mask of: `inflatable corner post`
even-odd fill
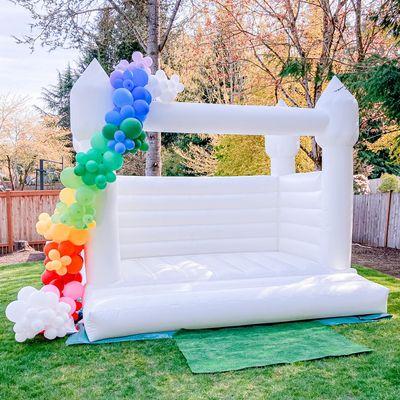
[[[106,188],[116,181],[116,171],[122,167],[124,154],[148,151],[148,146],[143,126],[153,100],[164,101],[171,101],[184,89],[177,76],[168,79],[165,73],[160,70],[152,77],[150,70],[152,62],[151,57],[143,57],[140,52],[134,52],[131,61],[122,60],[108,77],[96,59],[91,62],[71,90],[71,129],[73,133],[73,144],[76,151],[75,166],[64,169],[61,174],[60,179],[64,187],[60,192],[59,201],[52,216],[45,213],[40,214],[36,227],[38,233],[46,239],[44,269],[41,279],[44,286],[39,290],[32,287],[25,287],[20,290],[16,300],[9,304],[6,310],[6,317],[14,323],[15,339],[20,342],[33,338],[40,333],[48,339],[53,339],[74,331],[74,324],[80,317],[80,311],[85,288],[82,282],[83,250],[90,239],[98,221],[98,209],[107,198]],[[110,237],[110,257],[118,251],[117,242]],[[100,224],[112,224],[114,219],[100,213]]]

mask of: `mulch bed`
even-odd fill
[[[353,244],[352,263],[373,268],[393,276],[400,277],[400,250],[388,248],[374,248],[357,244]],[[43,260],[44,256],[43,252],[37,251],[33,249],[20,251],[10,254],[0,256],[0,265],[4,265]]]
[[[400,249],[385,248],[381,247],[376,248],[365,246],[358,244],[353,244],[352,257],[352,263],[357,264],[368,267],[370,267],[390,275],[400,278]]]

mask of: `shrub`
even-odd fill
[[[394,191],[392,192],[397,192],[400,190],[400,186],[399,179],[397,176],[385,173],[381,177],[381,183],[378,189],[381,192],[389,192]]]
[[[353,188],[354,194],[369,194],[371,190],[369,186],[368,179],[365,175],[360,174],[356,174],[353,178]]]

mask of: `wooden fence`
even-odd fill
[[[374,247],[388,247],[400,249],[400,193],[377,193],[365,195],[354,195],[354,202],[353,225],[353,241],[359,243]]]
[[[43,245],[45,241],[36,232],[35,226],[39,214],[43,212],[52,213],[58,200],[59,190],[46,190],[42,191],[12,191],[0,192],[0,253],[13,251],[15,241],[23,240],[28,241],[31,246],[37,247]],[[377,193],[366,195],[354,195],[353,241],[359,243],[375,247],[388,247],[400,249],[400,193]]]
[[[35,227],[39,214],[43,212],[47,212],[51,215],[53,212],[58,199],[59,190],[45,190],[43,191],[12,191],[0,192],[0,253],[11,252],[16,241],[23,240],[28,241],[31,246],[38,247],[45,243],[42,236],[37,234]]]

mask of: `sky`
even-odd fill
[[[30,103],[42,106],[44,105],[40,99],[41,88],[57,82],[57,70],[61,71],[69,64],[74,65],[74,61],[78,59],[78,51],[69,49],[58,49],[50,52],[38,44],[32,54],[28,45],[17,44],[12,35],[19,37],[30,32],[29,24],[31,21],[30,14],[24,9],[6,0],[0,0],[0,95],[8,93],[31,97]]]

